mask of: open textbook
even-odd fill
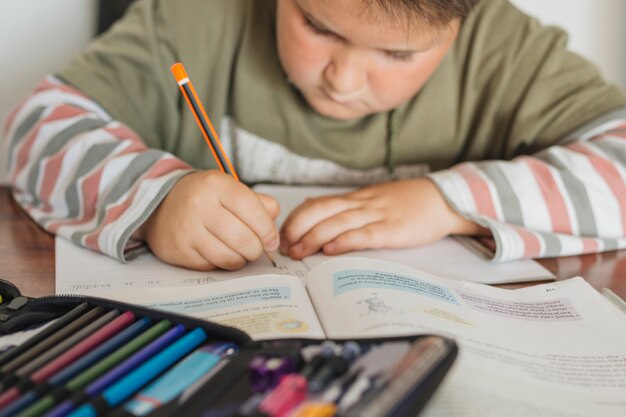
[[[204,272],[192,271],[165,264],[150,254],[145,254],[125,265],[107,257],[79,247],[58,237],[56,243],[56,293],[77,293],[97,295],[99,289],[113,289],[167,287],[188,286],[222,281],[234,278],[272,273],[287,274],[304,277],[308,270],[330,257],[317,253],[300,261],[295,261],[274,252],[278,268],[274,269],[264,257],[235,272],[224,271]],[[382,259],[407,264],[434,274],[458,280],[466,280],[490,284],[553,279],[553,275],[539,264],[531,260],[524,260],[501,263],[490,262],[487,256],[469,247],[473,240],[464,238],[447,238],[426,247],[388,250],[370,250],[355,252],[348,255]],[[348,191],[346,188],[261,185],[254,190],[274,196],[281,204],[281,214],[277,220],[279,227],[289,212],[308,197]]]
[[[121,291],[102,291],[99,295],[191,315],[242,329],[255,339],[316,338],[348,339],[436,333],[454,337],[460,345],[460,354],[448,377],[425,412],[426,416],[626,416],[626,323],[618,310],[608,304],[603,297],[581,278],[513,290],[441,278],[405,265],[373,259],[344,257],[327,261],[310,270],[304,278],[285,275],[265,275],[178,289],[150,289]]]

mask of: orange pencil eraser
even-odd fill
[[[184,67],[182,63],[176,63],[171,66],[171,71],[173,74],[177,82],[179,83],[183,80],[187,78],[188,78],[188,76]]]

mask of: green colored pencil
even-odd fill
[[[69,390],[69,392],[74,393],[82,389],[109,370],[163,333],[172,326],[169,320],[163,320],[141,334],[111,354],[70,380],[64,387],[59,389]],[[55,397],[54,392],[45,396],[21,412],[15,417],[36,417],[44,413],[58,404],[61,400]]]

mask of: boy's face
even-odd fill
[[[401,18],[395,19],[388,16],[374,4],[367,7],[365,0],[278,0],[277,25],[278,51],[282,65],[290,80],[301,92],[311,106],[321,114],[338,119],[356,119],[372,113],[388,111],[405,102],[417,93],[434,71],[454,41],[459,31],[460,23],[457,19],[446,26],[435,28]]]

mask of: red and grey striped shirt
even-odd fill
[[[496,242],[495,260],[567,255],[626,248],[626,94],[605,81],[594,66],[566,49],[566,34],[555,28],[545,27],[504,0],[481,0],[465,20],[453,46],[420,92],[392,112],[375,114],[356,120],[337,120],[317,114],[285,77],[276,50],[275,1],[221,0],[143,0],[134,4],[124,18],[57,75],[46,78],[9,118],[5,133],[10,181],[17,201],[44,229],[120,260],[142,244],[131,240],[132,232],[145,221],[179,178],[194,169],[210,169],[214,163],[191,114],[186,109],[169,68],[175,61],[183,61],[240,177],[247,182],[356,185],[429,175],[456,212],[490,229]]]

